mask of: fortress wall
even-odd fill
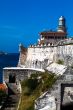
[[[61,59],[65,60],[67,56],[69,56],[73,58],[73,45],[65,45],[61,46],[57,46],[45,47],[32,47],[28,48],[27,57],[26,61],[29,61],[27,60],[32,61],[33,61],[37,59],[38,61],[39,59],[39,61],[44,59],[47,58],[52,61],[58,61],[56,60]]]
[[[53,60],[53,55],[54,55],[56,50],[55,49],[57,48],[53,47],[30,47],[32,48],[28,48],[27,58],[27,62],[28,60],[32,61],[37,60],[41,61],[46,58],[50,59],[48,60]]]
[[[56,62],[60,59],[65,61],[66,64],[68,60],[72,62],[73,64],[72,58],[73,60],[73,45],[62,45],[60,46],[48,46],[38,47],[40,46],[34,47],[36,46],[32,47],[29,47],[26,52],[26,49],[21,48],[19,60],[18,66],[23,65],[27,65],[28,68],[28,66],[31,67],[30,65],[33,65],[34,62],[35,64],[37,60],[39,63],[40,66],[41,64],[40,63],[44,62],[46,58],[47,60],[48,58],[48,61]]]
[[[56,60],[58,59],[62,59],[66,62],[64,63],[68,63],[68,61],[73,64],[73,60],[72,62],[73,58],[73,45],[65,45],[63,46],[57,46],[56,53]]]

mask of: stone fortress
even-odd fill
[[[47,67],[48,64],[49,66],[49,63],[53,62],[57,62],[57,60],[62,59],[60,60],[64,60],[65,63],[67,63],[66,61],[69,56],[71,60],[72,56],[73,58],[73,38],[68,38],[67,35],[66,23],[64,22],[66,22],[64,17],[61,16],[59,19],[59,22],[57,31],[45,31],[40,33],[40,39],[38,39],[38,43],[35,45],[31,45],[27,48],[29,49],[25,49],[22,44],[19,45],[20,55],[19,63],[18,66],[23,66],[33,68],[39,68],[43,69]],[[72,63],[72,60],[71,61]]]
[[[60,77],[57,81],[53,86],[53,87],[50,92],[48,91],[38,98],[35,102],[35,110],[61,110],[62,106],[67,104],[69,103],[73,103],[73,69],[70,67],[73,67],[73,38],[68,38],[67,30],[66,25],[66,21],[64,17],[62,15],[59,19],[59,21],[57,31],[51,31],[53,30],[41,32],[40,35],[40,40],[39,38],[37,44],[33,45],[30,45],[27,49],[21,44],[19,45],[19,49],[20,53],[18,65],[17,67],[7,67],[3,69],[3,71],[4,77],[3,77],[5,82],[11,82],[13,83],[17,81],[19,84],[19,81],[24,79],[31,75],[33,71],[36,72],[36,71],[41,72],[39,71],[43,72],[46,70],[47,70],[58,75]],[[62,64],[64,65],[56,63],[59,61],[61,61],[64,63]],[[14,79],[16,80],[13,80]]]

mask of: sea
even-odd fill
[[[0,83],[4,82],[3,81],[3,68],[6,67],[16,67],[18,63],[19,57],[19,53],[10,53],[6,54],[1,54],[0,57]]]

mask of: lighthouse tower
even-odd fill
[[[59,22],[57,31],[60,32],[65,32],[66,33],[67,32],[66,25],[66,21],[64,17],[62,15],[59,19]]]

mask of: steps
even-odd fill
[[[7,83],[8,89],[8,94],[20,94],[20,92],[19,85],[15,83]]]

